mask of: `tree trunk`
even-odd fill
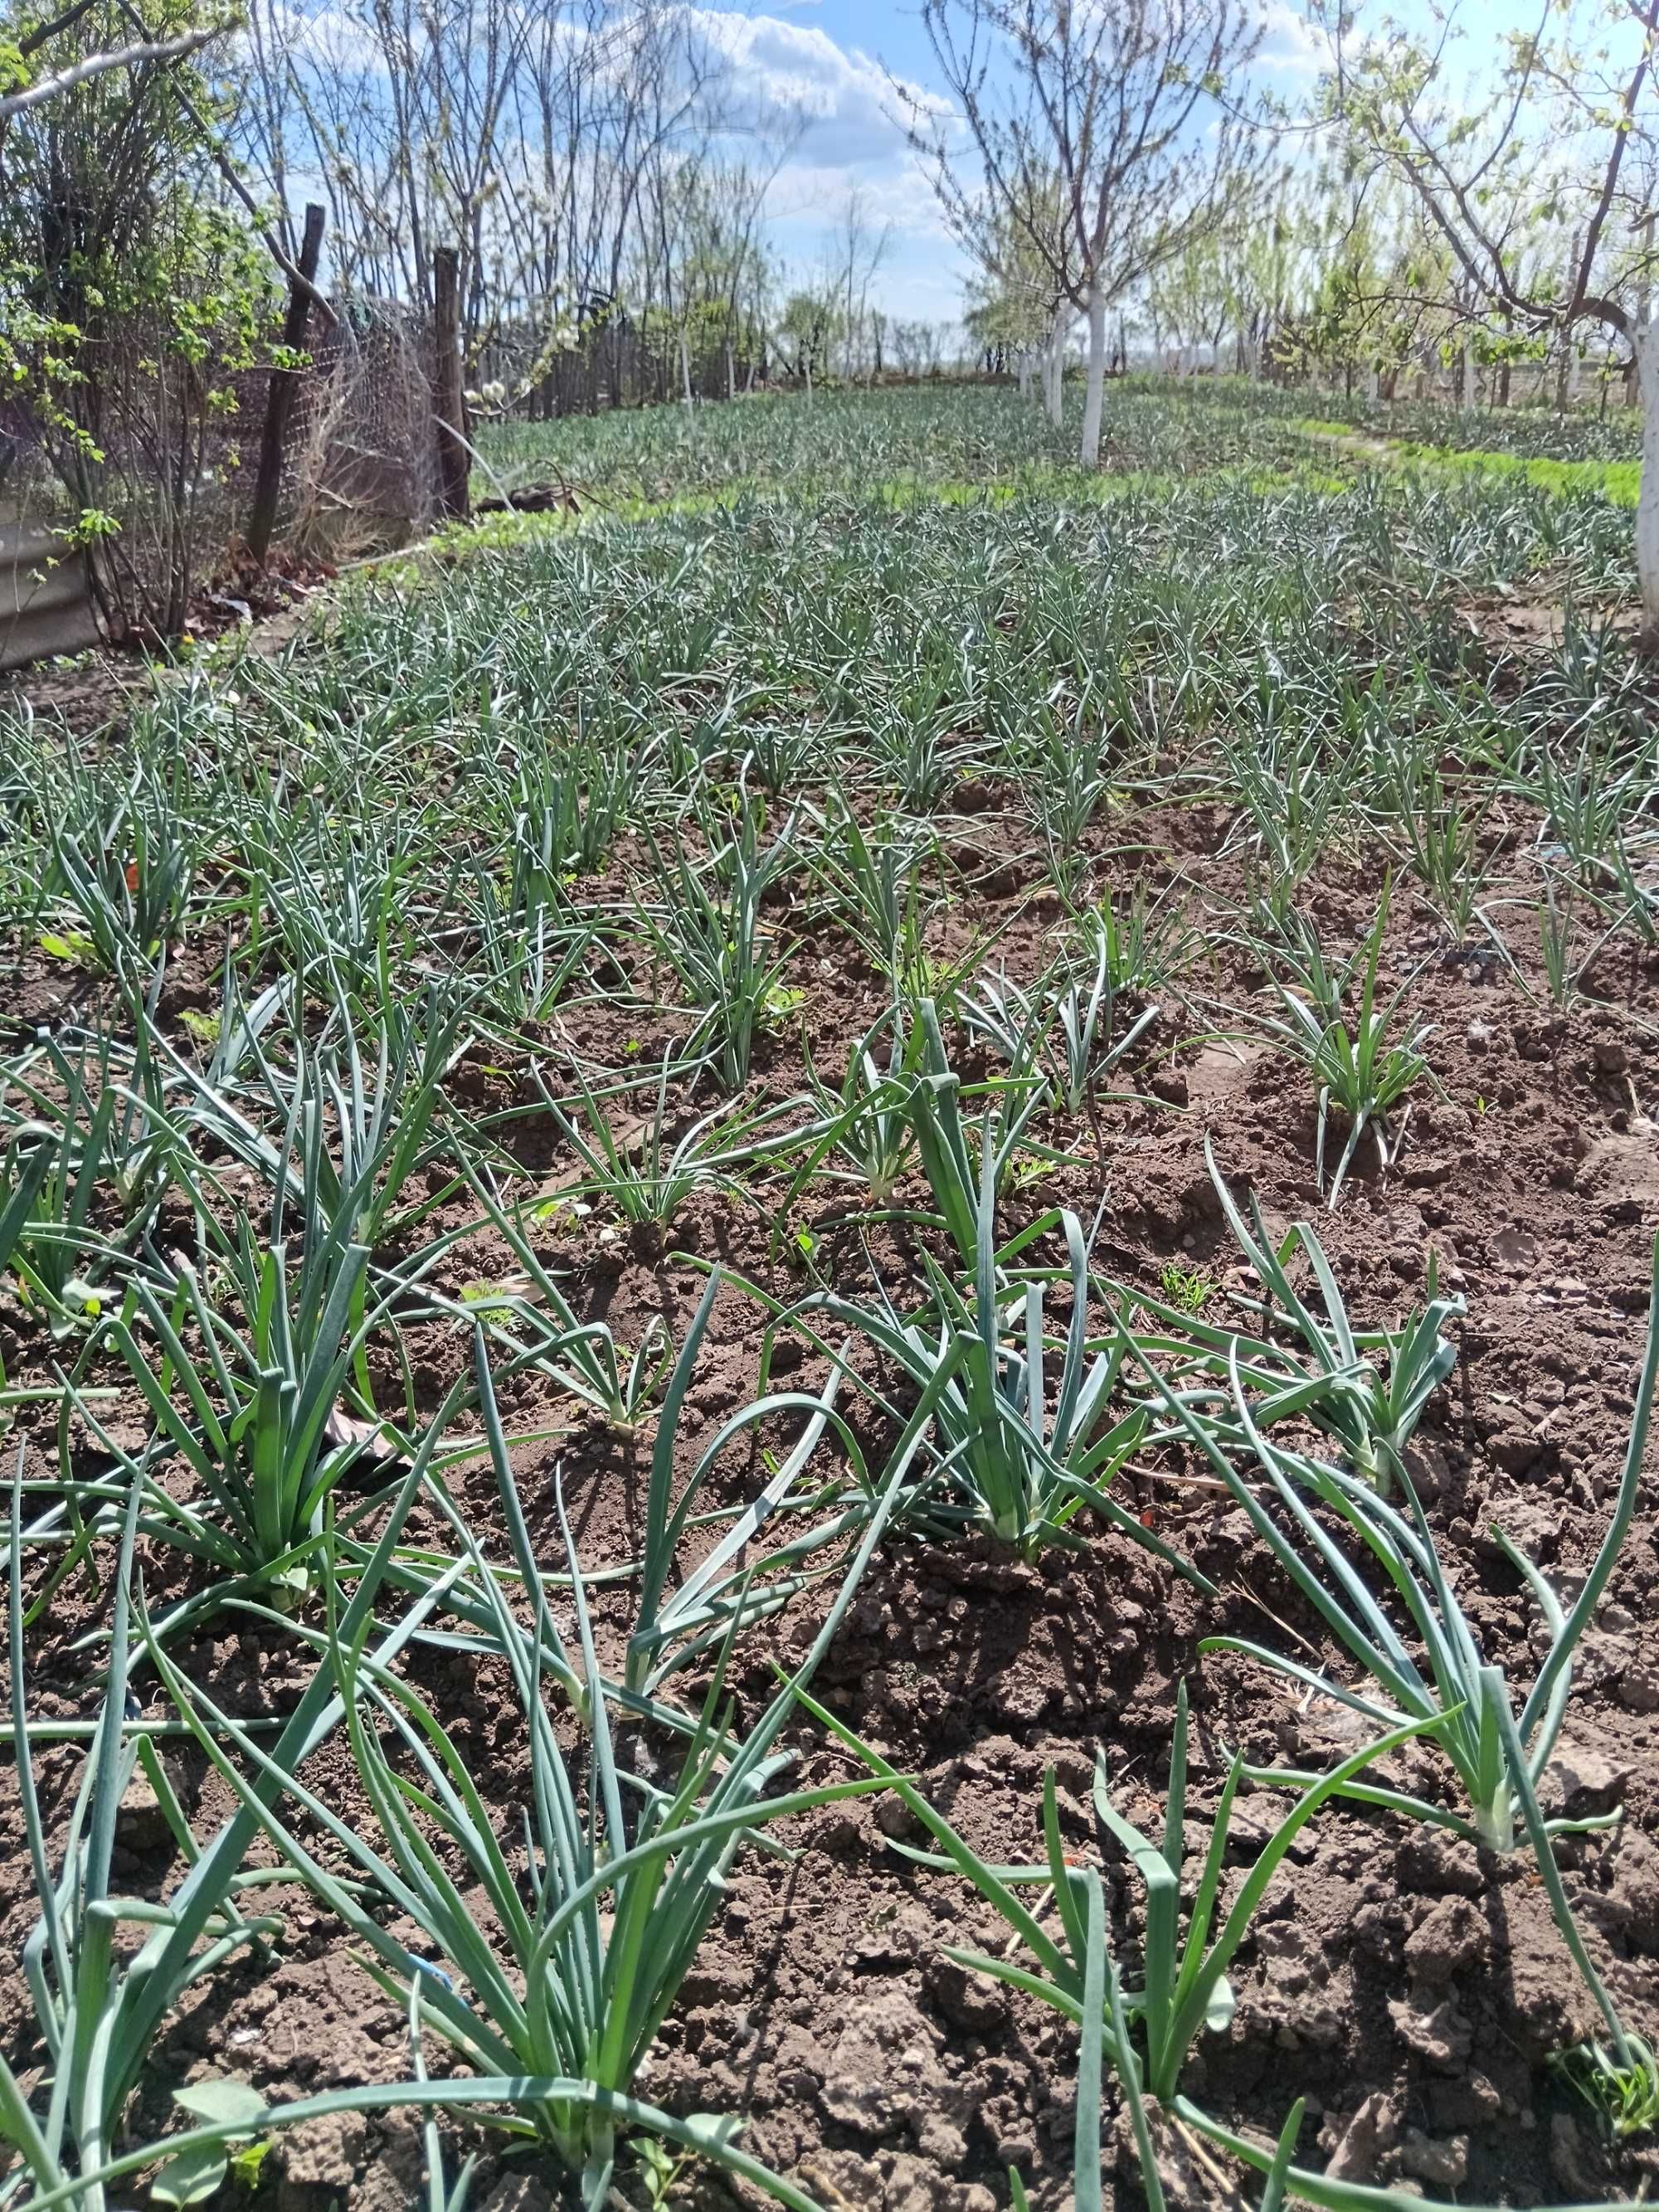
[[[1087,311],[1089,344],[1080,460],[1083,467],[1090,470],[1098,465],[1103,403],[1106,337],[1105,302],[1097,276],[1091,279],[1088,295]]]
[[[1069,334],[1072,317],[1069,303],[1062,300],[1055,305],[1043,374],[1045,403],[1049,421],[1056,429],[1061,427],[1063,414],[1063,375],[1065,350]]]
[[[1018,377],[1019,395],[1023,402],[1030,397],[1030,374],[1029,352],[1022,346],[1018,356]]]
[[[1634,363],[1644,412],[1642,435],[1642,467],[1635,526],[1636,559],[1643,605],[1642,650],[1659,654],[1659,326],[1650,318],[1633,325],[1632,334]]]
[[[1563,332],[1563,351],[1557,386],[1557,412],[1565,413],[1578,398],[1578,349],[1575,337],[1575,325],[1569,322]],[[1574,295],[1581,254],[1581,233],[1575,228],[1565,280],[1565,295],[1570,300]]]
[[[1638,273],[1635,322],[1636,327],[1645,333],[1652,329],[1650,269],[1655,241],[1655,216],[1650,212],[1641,221],[1644,256]],[[1647,419],[1644,431],[1644,459],[1647,459],[1648,424],[1651,422],[1656,405],[1653,390],[1653,364],[1650,359],[1644,361],[1641,349],[1633,344],[1632,370],[1627,389],[1628,402],[1644,405]],[[1647,617],[1651,623],[1652,613],[1650,606]]]
[[[1473,411],[1476,403],[1476,382],[1474,356],[1472,340],[1466,337],[1463,344],[1462,358],[1462,379],[1460,404],[1464,412]]]

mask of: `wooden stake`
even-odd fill
[[[434,253],[434,390],[440,517],[444,520],[465,520],[469,513],[470,457],[466,439],[460,334],[459,252],[453,246],[443,246]]]
[[[297,371],[278,368],[271,370],[247,538],[249,551],[262,568],[265,565],[276,520],[283,465],[283,441],[300,381]],[[291,281],[281,340],[283,348],[296,351],[304,344],[325,226],[325,207],[314,203],[307,205],[302,242],[297,268],[305,287]]]

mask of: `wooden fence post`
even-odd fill
[[[265,564],[276,520],[283,463],[283,441],[299,383],[298,372],[278,368],[270,373],[247,539],[249,551],[262,568]],[[325,208],[317,203],[307,204],[302,242],[297,265],[308,287],[315,283],[325,223]],[[295,351],[303,346],[311,305],[310,291],[291,283],[282,333],[282,346]]]
[[[434,390],[440,518],[446,520],[465,520],[469,513],[470,455],[467,450],[460,338],[460,312],[458,249],[447,246],[436,249],[434,255]]]

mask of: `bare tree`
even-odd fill
[[[1086,315],[1090,343],[1081,459],[1086,467],[1098,462],[1109,307],[1223,218],[1263,158],[1267,141],[1243,112],[1244,84],[1263,35],[1258,0],[922,0],[922,15],[941,73],[981,167],[982,184],[963,180],[951,145],[951,125],[909,96],[913,140],[928,154],[942,205],[959,234],[969,237],[988,210],[1021,227],[1053,279],[1056,298]],[[1055,179],[1060,198],[1060,224],[1047,219]]]
[[[689,297],[686,261],[702,252],[703,227],[693,204],[714,137],[725,123],[726,59],[700,12],[671,0],[550,0],[529,9],[513,0],[346,0],[319,10],[287,0],[248,0],[248,89],[239,116],[240,143],[285,210],[295,179],[320,179],[330,203],[333,279],[339,288],[430,307],[434,246],[453,243],[461,255],[464,335],[473,362],[513,337],[526,390],[580,354],[596,404],[601,355],[615,398],[623,339],[659,314],[683,337]],[[758,217],[747,202],[742,220],[751,237]]]
[[[849,385],[853,380],[861,356],[868,312],[869,287],[889,254],[892,234],[891,222],[877,223],[871,218],[863,186],[854,184],[848,192],[836,230],[827,251],[835,270],[843,337],[843,373]]]

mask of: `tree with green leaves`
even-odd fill
[[[990,201],[981,204],[970,223],[958,226],[959,236],[977,265],[969,284],[969,307],[965,321],[980,343],[1004,346],[1014,354],[1024,392],[1033,362],[1041,365],[1043,403],[1051,422],[1058,428],[1061,418],[1061,383],[1065,355],[1074,319],[1073,305],[1054,275],[1057,255],[1062,251],[1064,208],[1057,176],[1037,186],[1037,200],[1020,220]],[[1048,242],[1040,250],[1032,239],[1037,225]]]
[[[803,383],[808,399],[812,394],[815,373],[820,380],[829,369],[831,347],[841,334],[836,290],[827,285],[797,289],[787,297],[776,333],[789,372]]]
[[[209,452],[223,458],[222,423],[238,404],[234,379],[260,359],[271,312],[271,270],[243,209],[227,207],[211,116],[220,105],[203,53],[229,26],[199,21],[186,0],[171,0],[147,21],[127,0],[82,0],[46,22],[19,15],[0,47],[0,69],[11,88],[0,101],[0,354],[25,452],[32,447],[67,495],[74,517],[64,534],[91,550],[90,572],[106,619],[117,626],[172,633],[182,626],[198,575],[198,517],[210,475]]]
[[[1368,24],[1352,0],[1311,0],[1311,15],[1328,37],[1332,61],[1321,90],[1322,113],[1340,131],[1355,161],[1388,173],[1411,198],[1427,240],[1449,266],[1456,320],[1489,344],[1568,341],[1580,325],[1599,325],[1626,348],[1644,410],[1642,483],[1635,532],[1645,650],[1659,653],[1659,333],[1652,307],[1656,217],[1651,155],[1659,115],[1655,82],[1659,0],[1540,0],[1534,29],[1502,37],[1477,97],[1453,77],[1464,21],[1455,6],[1441,18],[1431,38],[1410,37],[1391,18]],[[1537,249],[1540,228],[1573,240],[1567,266]]]

